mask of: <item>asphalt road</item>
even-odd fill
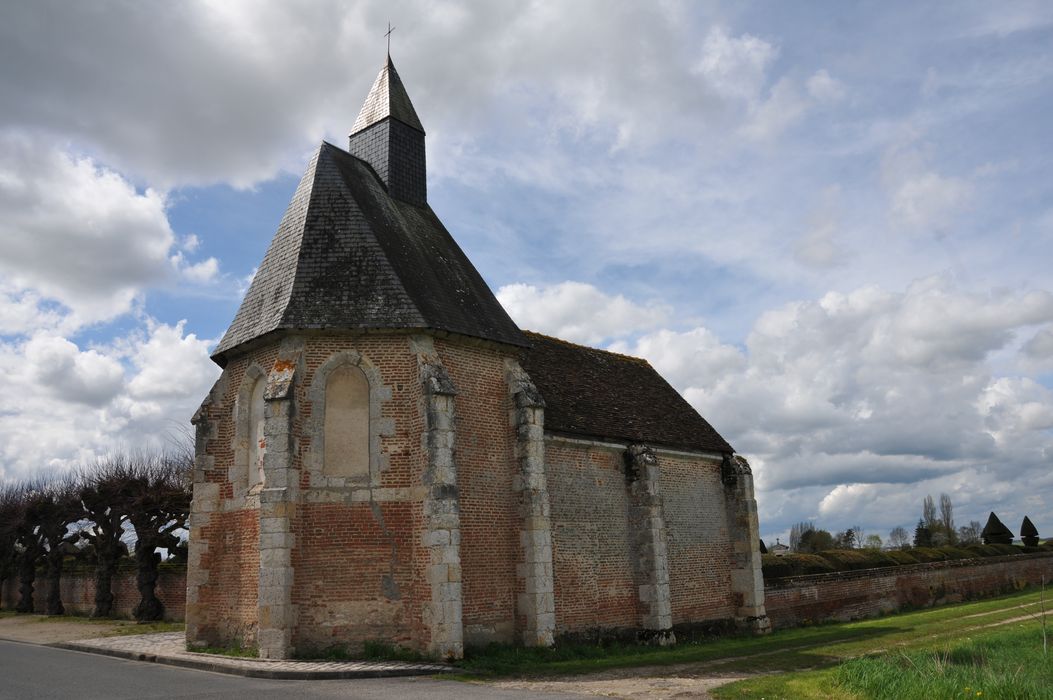
[[[422,678],[405,678],[317,681],[282,681],[254,679],[172,667],[0,640],[0,698],[22,700],[66,699],[87,700],[111,700],[157,698],[248,698],[252,700],[314,698],[350,698],[366,700],[471,700],[475,699],[516,700],[529,698],[581,700],[581,695],[545,694],[514,690],[499,690],[484,685]]]

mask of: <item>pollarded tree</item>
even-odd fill
[[[36,504],[36,519],[45,552],[47,567],[46,577],[48,584],[46,615],[61,615],[65,612],[61,597],[60,585],[65,557],[74,551],[73,545],[81,536],[75,526],[83,519],[75,477],[67,475],[59,477],[52,476],[45,481],[38,493]]]
[[[19,516],[20,508],[18,501],[18,491],[13,483],[0,484],[0,586],[5,581],[15,576],[17,559],[16,542],[16,520]],[[2,607],[2,598],[0,598],[0,607]]]
[[[46,554],[44,538],[39,526],[43,498],[42,491],[45,485],[40,481],[18,484],[15,488],[14,508],[12,514],[12,525],[14,533],[17,562],[17,573],[19,581],[19,599],[15,610],[20,613],[31,613],[35,611],[34,592],[37,568]]]
[[[1021,525],[1020,534],[1024,545],[1030,547],[1038,546],[1039,540],[1039,534],[1036,528],[1028,516],[1025,516]]]
[[[128,549],[122,538],[126,532],[124,526],[128,518],[127,508],[130,500],[129,485],[132,475],[129,457],[123,454],[114,454],[82,472],[79,492],[80,502],[91,525],[81,533],[82,538],[89,542],[95,554],[95,597],[92,617],[108,617],[112,615],[115,597],[112,590],[112,583],[121,557],[128,554]]]
[[[1012,532],[1007,528],[993,512],[991,512],[988,520],[981,534],[984,544],[1012,544],[1013,536]]]
[[[137,584],[141,598],[133,613],[138,621],[161,620],[164,614],[164,606],[155,593],[160,557],[158,549],[175,549],[180,542],[177,532],[185,528],[190,506],[191,495],[190,486],[193,460],[187,452],[173,455],[138,456],[132,459],[131,474],[127,482],[127,498],[125,508],[136,535],[135,554],[137,569]]]

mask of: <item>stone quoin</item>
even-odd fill
[[[519,330],[427,203],[424,129],[389,56],[352,128],[347,150],[325,142],[315,151],[243,302],[212,357],[224,371],[194,417],[196,454],[187,582],[186,619],[189,645],[257,645],[261,657],[278,659],[378,641],[448,658],[461,657],[466,646],[495,642],[547,646],[561,638],[609,636],[669,643],[682,631],[734,625],[767,632],[756,509],[750,465],[645,361]]]

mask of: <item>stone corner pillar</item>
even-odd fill
[[[260,493],[259,536],[258,634],[257,639],[260,659],[287,659],[293,655],[292,635],[297,616],[291,600],[294,577],[292,553],[295,542],[293,526],[299,491],[298,473],[294,466],[293,416],[296,369],[299,347],[287,342],[281,348],[278,359],[268,374],[264,397],[264,486]]]
[[[520,535],[520,559],[516,566],[519,589],[516,602],[516,627],[523,645],[545,647],[554,645],[555,629],[554,578],[549,495],[545,470],[544,419],[545,403],[536,387],[519,364],[509,359],[506,366],[509,389],[512,400],[511,421],[516,433],[515,449],[518,468],[513,479],[513,488],[519,495]]]
[[[721,475],[725,490],[727,509],[728,531],[731,538],[733,558],[731,574],[731,587],[736,610],[735,619],[736,625],[759,634],[771,632],[771,623],[766,613],[764,597],[764,583],[761,564],[758,511],[754,493],[752,471],[746,459],[737,455],[725,454],[721,467]]]
[[[660,490],[660,469],[657,455],[649,446],[634,444],[625,450],[626,479],[629,495],[629,524],[634,546],[638,595],[641,611],[641,625],[645,631],[648,641],[660,645],[674,644],[676,640],[672,627],[672,615],[667,546],[667,536]]]
[[[217,429],[212,411],[216,403],[216,395],[223,377],[221,377],[192,417],[191,423],[194,427],[195,439],[195,453],[192,489],[192,498],[188,523],[188,550],[185,613],[187,644],[192,646],[207,645],[212,641],[203,637],[202,629],[207,623],[200,599],[200,589],[207,584],[209,576],[207,565],[208,542],[205,537],[205,528],[210,524],[211,516],[220,506],[220,484],[207,481],[207,473],[213,468],[214,458],[207,453],[209,441],[214,437]]]
[[[424,522],[422,542],[428,553],[427,577],[432,597],[423,606],[424,624],[430,631],[428,652],[441,658],[454,659],[464,657],[460,538],[459,499],[454,448],[456,432],[455,400],[458,391],[433,350],[418,354],[424,399],[426,463],[423,478],[426,493],[423,504]],[[430,345],[422,339],[415,343]]]

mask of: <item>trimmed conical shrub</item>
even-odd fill
[[[1013,534],[999,519],[992,511],[988,520],[981,534],[984,544],[1001,544],[1012,545]]]
[[[1026,515],[1021,523],[1020,534],[1024,545],[1030,547],[1038,546],[1039,540],[1039,534],[1037,529]]]

